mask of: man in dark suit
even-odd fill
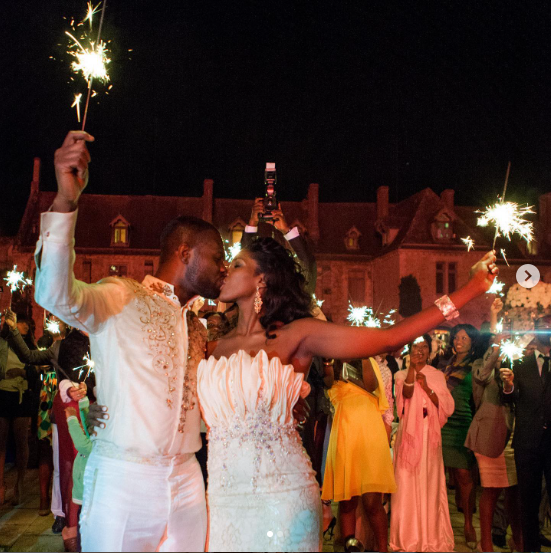
[[[515,404],[515,427],[513,443],[518,482],[522,508],[522,523],[525,551],[540,551],[539,510],[541,498],[542,478],[545,474],[548,491],[551,485],[551,385],[550,364],[551,334],[551,316],[545,316],[537,320],[535,325],[537,346],[536,350],[522,359],[519,363],[514,366],[514,370],[502,369],[500,371],[504,385],[502,397],[504,402]]]

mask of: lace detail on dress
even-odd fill
[[[210,359],[200,364],[198,370],[198,394],[205,421],[209,427],[208,496],[210,520],[209,549],[215,551],[321,551],[321,510],[320,491],[309,459],[304,450],[299,436],[294,427],[292,410],[303,389],[303,375],[296,373],[291,365],[283,365],[278,358],[269,359],[263,350],[253,358],[242,351],[228,358]]]

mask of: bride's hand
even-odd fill
[[[480,289],[480,294],[490,289],[494,280],[497,276],[499,271],[496,265],[496,256],[495,251],[490,251],[471,268],[469,285],[470,283]]]

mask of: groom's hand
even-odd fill
[[[53,211],[58,212],[68,212],[76,210],[79,197],[86,186],[88,182],[88,165],[91,160],[86,144],[95,140],[93,136],[83,131],[71,131],[66,137],[61,147],[55,153],[55,159],[54,163],[58,188],[58,192],[52,207]]]
[[[102,406],[97,404],[91,404],[88,413],[87,417],[86,422],[88,429],[90,435],[96,435],[96,428],[105,428],[106,422],[109,418],[108,409],[106,406]]]
[[[293,410],[293,418],[294,416],[296,426],[300,429],[302,429],[308,418],[310,414],[310,406],[304,398],[300,397],[297,402]]]

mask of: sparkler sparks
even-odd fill
[[[516,234],[529,243],[533,238],[533,223],[524,219],[526,215],[534,213],[531,206],[523,207],[516,203],[512,202],[499,202],[491,206],[487,207],[484,212],[479,212],[483,215],[477,221],[478,226],[485,227],[492,223],[495,227],[497,236],[502,236],[511,241],[511,235]]]
[[[385,316],[379,316],[374,312],[372,308],[366,306],[356,307],[349,305],[349,313],[347,320],[351,322],[353,326],[365,326],[371,328],[380,328],[384,325],[389,326],[394,324],[393,316],[396,311],[395,309],[390,310]]]
[[[312,295],[314,296],[312,296],[315,303],[319,308],[321,308],[325,300],[318,300],[315,294]]]
[[[60,328],[59,322],[48,319],[45,325],[45,329],[52,334],[60,334],[61,331]]]
[[[90,42],[90,48],[85,48],[70,32],[65,32],[74,42],[69,49],[68,53],[75,57],[77,60],[72,62],[71,67],[76,74],[81,73],[90,87],[92,79],[97,79],[104,82],[109,81],[109,76],[107,70],[107,65],[110,61],[105,43],[101,40],[97,45],[93,42]]]
[[[474,240],[469,236],[465,238],[461,238],[461,241],[467,246],[467,250],[468,252],[472,249],[474,248]]]
[[[490,288],[486,293],[489,294],[496,294],[500,296],[503,296],[503,289],[505,285],[505,283],[501,282],[496,278],[495,278]]]
[[[82,374],[86,369],[87,371],[84,380],[84,382],[93,371],[94,373],[95,362],[91,359],[89,354],[87,354],[83,357],[83,361],[85,361],[85,364],[81,366],[75,368],[75,370],[79,370],[80,369],[79,375],[79,379],[81,378]]]
[[[75,95],[74,101],[71,107],[76,107],[77,115],[77,119],[79,123],[81,122],[80,111],[80,104],[82,96],[82,94],[80,93]]]
[[[505,250],[503,249],[501,249],[500,252],[508,267],[509,266],[510,266],[507,259]]]
[[[17,272],[17,265],[15,265],[12,271],[7,272],[7,278],[4,278],[12,293],[18,290],[21,291],[27,286],[32,285],[32,280],[25,278],[24,272]]]
[[[509,360],[512,368],[515,360],[521,359],[524,355],[524,349],[515,342],[511,340],[504,340],[500,345],[500,354]]]
[[[85,18],[81,24],[83,24],[87,21],[89,21],[90,29],[91,30],[92,29],[93,17],[98,11],[101,4],[101,3],[94,7],[93,6],[91,1],[90,0],[87,4],[88,9],[87,14]]]
[[[503,332],[503,328],[504,322],[503,318],[498,322],[496,324],[495,330],[497,334],[501,334]]]

